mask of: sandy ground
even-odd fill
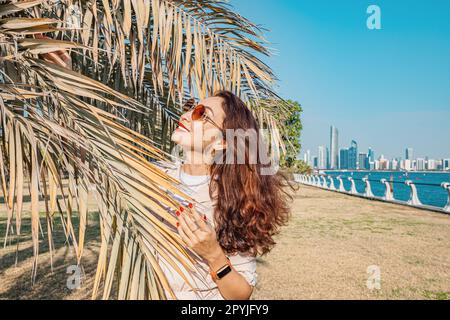
[[[450,216],[406,207],[361,199],[301,185],[292,204],[292,217],[288,226],[284,227],[277,237],[277,246],[267,255],[258,259],[258,284],[252,299],[450,299]],[[81,290],[67,290],[67,267],[76,263],[72,250],[65,247],[63,233],[56,234],[57,249],[54,258],[54,271],[50,270],[48,249],[43,241],[35,286],[31,285],[32,250],[29,237],[22,237],[16,264],[15,245],[0,249],[0,299],[89,299],[96,263],[98,240],[95,217],[91,215],[86,254],[83,261],[85,275]],[[5,234],[5,217],[0,215],[0,236]],[[29,226],[25,225],[25,235]]]
[[[293,214],[290,224],[284,228],[278,239],[278,244],[270,254],[260,260],[258,271],[260,279],[254,298],[263,299],[450,299],[450,216],[401,206],[366,200],[306,186],[302,186],[297,193],[293,206]],[[380,273],[380,289],[368,289],[367,281],[375,268],[369,266],[377,266]]]

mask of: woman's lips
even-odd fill
[[[188,132],[190,132],[190,131],[185,125],[184,126],[182,122],[178,122],[179,126],[180,127],[184,129]]]

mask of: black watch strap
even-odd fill
[[[228,264],[227,266],[218,272],[217,273],[217,278],[220,279],[222,278],[232,271],[231,267]]]

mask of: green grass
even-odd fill
[[[432,291],[425,290],[423,293],[424,297],[428,299],[437,300],[450,300],[450,292]]]

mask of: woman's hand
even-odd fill
[[[189,208],[192,209],[186,211],[181,208],[177,211],[178,221],[177,225],[178,231],[183,241],[197,253],[207,261],[211,270],[216,271],[229,262],[216,237],[216,232],[211,226],[206,223],[206,215],[202,219],[190,203]],[[253,291],[253,289],[246,280],[239,272],[232,268],[231,272],[221,279],[214,280],[221,294],[224,299],[243,300],[249,299]]]
[[[178,221],[179,221],[177,225],[178,231],[183,241],[197,253],[211,264],[225,256],[223,251],[216,237],[216,232],[211,226],[206,223],[206,216],[201,217],[194,208],[192,204],[189,205],[191,214],[182,208],[177,211]]]
[[[72,60],[69,54],[66,50],[57,50],[57,51],[46,53],[41,55],[41,58],[47,61],[68,69],[72,69]],[[36,33],[35,38],[40,39],[50,39],[50,38],[41,34],[37,34]]]

